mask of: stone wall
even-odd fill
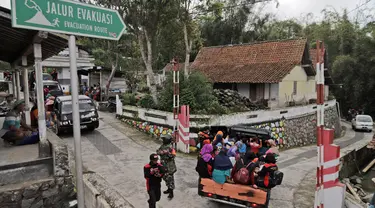
[[[316,143],[316,111],[300,115],[266,121],[262,121],[263,117],[259,117],[260,122],[250,122],[241,124],[256,128],[260,128],[270,130],[272,137],[276,142],[280,148],[285,149],[295,147],[310,145]],[[157,137],[164,134],[172,134],[172,129],[166,125],[156,124],[146,121],[132,119],[126,116],[116,115],[120,120],[133,127],[141,131]],[[340,137],[341,133],[341,129],[340,120],[336,105],[330,105],[325,107],[325,126],[328,128],[335,128],[335,138]],[[197,128],[190,128],[191,132],[189,133],[196,133]],[[195,146],[191,143],[190,145]]]
[[[294,118],[290,118],[285,120],[285,127],[286,125],[285,131],[287,136],[283,143],[283,148],[289,148],[293,147],[304,146],[316,143],[316,113],[312,114],[308,114],[300,116]],[[335,138],[339,137],[341,134],[341,129],[340,120],[337,109],[335,106],[333,107],[326,108],[325,113],[325,120],[324,120],[326,128],[330,128],[335,130]]]
[[[167,134],[171,135],[173,131],[172,128],[160,125],[153,124],[149,122],[143,121],[138,121],[131,119],[126,118],[122,118],[121,121],[137,129],[153,136],[160,137],[161,135],[165,135]]]
[[[281,120],[277,120],[266,122],[261,123],[253,125],[250,127],[257,128],[266,129],[270,131],[271,131],[271,135],[274,140],[275,140],[277,145],[281,148],[283,148],[286,141],[287,141],[288,137],[286,133],[286,123],[285,119],[279,119]]]
[[[39,151],[44,151],[39,155],[44,157],[37,160],[28,162],[24,167],[25,171],[36,167],[40,167],[41,174],[31,179],[25,176],[22,181],[15,183],[10,182],[0,187],[0,208],[39,208],[43,207],[54,208],[64,208],[69,207],[68,203],[75,195],[74,187],[72,177],[69,172],[68,153],[66,145],[52,134],[48,134],[48,140],[47,144],[48,148],[44,145],[40,145]],[[50,174],[44,174],[46,170],[45,168],[50,169]],[[41,163],[39,166],[35,166],[36,162]],[[16,171],[19,169],[11,169],[12,170]],[[51,161],[53,159],[53,163],[47,161]],[[39,161],[46,161],[42,163]]]
[[[71,177],[61,177],[57,178],[51,178],[19,184],[14,185],[0,188],[0,208],[39,208],[43,207],[54,208],[64,208],[69,207],[68,200],[66,199],[72,198],[74,194]]]

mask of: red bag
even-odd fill
[[[233,181],[238,184],[248,185],[250,181],[250,174],[247,168],[249,167],[249,165],[253,162],[251,162],[245,167],[243,167],[234,174]],[[243,160],[241,158],[242,163],[244,164]]]

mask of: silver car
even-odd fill
[[[373,120],[371,116],[367,115],[357,115],[352,121],[352,129],[355,130],[362,130],[371,132],[373,128]]]

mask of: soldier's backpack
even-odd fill
[[[272,188],[278,185],[281,185],[283,178],[284,175],[283,172],[277,170],[277,172],[276,170],[273,174],[273,177],[270,178],[270,181],[269,188]]]
[[[239,184],[248,185],[250,181],[250,174],[248,170],[248,167],[253,163],[251,162],[246,166],[245,166],[240,169],[234,174],[233,181],[237,184]],[[244,164],[243,160],[241,158],[242,163]]]

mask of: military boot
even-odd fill
[[[168,197],[168,199],[172,199],[174,197],[173,190],[174,189],[170,189]]]
[[[168,188],[167,190],[162,193],[166,194],[169,194],[171,190],[171,189]]]

